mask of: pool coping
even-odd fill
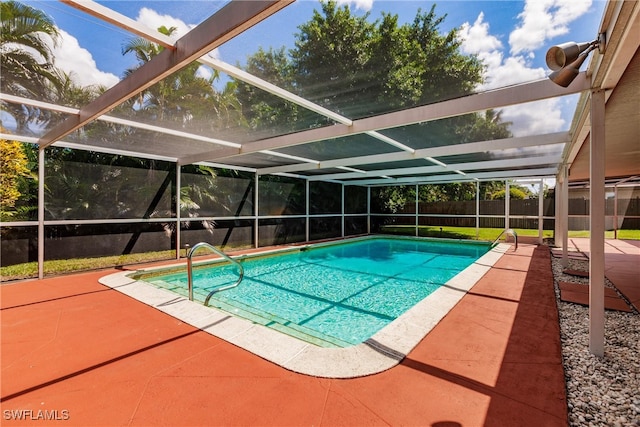
[[[114,273],[100,278],[100,283],[159,310],[184,322],[294,372],[325,378],[354,378],[382,372],[396,366],[440,321],[504,254],[511,245],[499,243],[471,265],[364,342],[353,346],[342,348],[324,348],[306,342],[264,326],[188,299],[172,292],[129,277],[155,268]],[[290,246],[275,251],[271,250],[257,255],[300,249],[300,246]],[[181,261],[161,268],[170,268],[186,264]]]

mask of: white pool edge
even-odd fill
[[[128,277],[137,272],[127,271],[110,274],[99,279],[100,283],[161,311],[201,330],[235,345],[294,372],[325,378],[353,378],[379,373],[395,366],[421,341],[500,258],[511,245],[498,244],[468,267],[363,343],[345,348],[323,348],[211,307],[207,307],[180,295]]]

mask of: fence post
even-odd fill
[[[181,207],[180,203],[181,189],[181,165],[177,160],[176,165],[176,180],[175,184],[176,188],[176,200],[175,204],[176,214],[176,259],[180,260],[181,236]]]
[[[371,234],[371,187],[367,185],[367,234]]]
[[[255,248],[259,248],[259,177],[258,172],[255,172],[254,181],[254,216],[255,214],[254,223],[254,244]]]
[[[45,184],[45,148],[39,149],[38,158],[38,279],[44,279],[45,235],[44,229],[45,203],[45,190],[44,192]]]
[[[418,193],[419,187],[417,183],[415,186],[415,236],[418,237],[419,235],[419,200]]]
[[[538,229],[539,237],[538,241],[541,245],[543,241],[544,225],[543,220],[544,212],[544,179],[541,179],[539,185],[538,209]]]
[[[476,192],[475,209],[476,235],[476,239],[479,239],[480,221],[479,203],[480,193],[480,181],[476,181]]]
[[[510,185],[508,180],[506,180],[505,183],[505,229],[509,229],[510,227]]]

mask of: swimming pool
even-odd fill
[[[351,378],[378,373],[397,365],[440,321],[458,302],[492,267],[511,246],[500,243],[490,248],[484,255],[429,294],[363,342],[345,347],[340,347],[335,343],[323,346],[297,336],[293,333],[283,333],[256,321],[233,314],[236,308],[226,311],[213,307],[205,307],[202,302],[192,301],[181,294],[139,279],[185,271],[185,261],[166,266],[111,273],[99,279],[100,283],[173,317],[178,321],[189,324],[203,332],[219,338],[294,372],[326,378]],[[308,251],[314,263],[321,264],[332,258],[319,251],[298,246],[274,249],[263,248],[256,259],[274,255],[294,254],[303,255]],[[401,265],[400,261],[389,262],[389,258],[378,253],[372,262],[376,263],[383,258],[389,270]],[[430,239],[397,237],[393,241],[420,242]],[[343,260],[344,269],[351,268],[356,265],[353,257]],[[353,243],[368,240],[379,240],[376,236],[347,239]],[[405,274],[416,274],[419,270],[412,266],[403,270]],[[477,250],[475,243],[469,243]],[[197,262],[206,264],[212,261]],[[245,285],[244,281],[238,287]]]
[[[488,251],[490,244],[448,241],[420,240],[378,237],[368,239],[308,247],[277,255],[243,258],[244,278],[238,287],[214,293],[209,305],[323,347],[345,347],[364,342],[403,313],[437,289]],[[194,299],[203,302],[211,290],[234,283],[238,278],[235,265],[215,263],[193,270]],[[185,270],[172,273],[148,276],[140,275],[139,279],[182,295],[187,295],[187,276]]]

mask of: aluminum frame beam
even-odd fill
[[[129,150],[116,149],[112,148],[62,141],[57,141],[55,144],[56,147],[68,148],[85,151],[93,151],[108,154],[136,157],[153,160],[173,162],[179,164],[176,157],[158,155]],[[245,171],[255,173],[257,169],[247,167],[211,162],[199,162],[194,164],[226,169],[232,169],[240,171]],[[38,137],[33,137],[4,133],[0,133],[0,139],[10,140],[38,145]]]
[[[560,160],[560,156],[541,156],[502,160],[495,160],[454,164],[447,165],[446,167],[438,166],[429,166],[405,168],[398,168],[369,171],[362,173],[354,172],[320,175],[314,175],[307,178],[311,181],[317,181],[327,179],[337,180],[348,179],[355,179],[369,177],[408,175],[439,173],[450,171],[468,171],[490,169],[494,168],[499,169],[515,167],[532,166],[543,166],[553,164],[557,164]]]
[[[43,149],[115,107],[137,93],[147,88],[199,58],[269,16],[291,3],[294,0],[263,0],[261,1],[234,1],[226,5],[188,33],[176,41],[173,49],[167,49],[142,66],[90,103],[83,107],[77,115],[68,118],[41,137],[39,143],[40,149]]]
[[[183,163],[191,163],[204,160],[216,160],[264,150],[273,150],[313,142],[420,123],[481,111],[578,93],[590,89],[590,83],[585,72],[581,72],[576,78],[572,84],[567,88],[560,87],[548,79],[545,79],[471,95],[392,113],[384,114],[354,121],[352,126],[339,124],[261,140],[244,144],[240,149],[225,149],[214,152],[204,152],[196,155],[186,156],[179,160]]]
[[[91,0],[59,0],[63,3],[69,6],[82,11],[86,13],[139,36],[170,49],[174,49],[174,40],[170,37],[146,26],[141,24],[125,15],[119,13],[98,3]]]
[[[557,168],[540,168],[538,169],[527,169],[516,171],[512,170],[508,171],[487,172],[469,173],[464,176],[454,173],[447,175],[439,175],[396,178],[381,178],[365,180],[356,180],[342,182],[346,185],[374,186],[387,185],[395,185],[421,183],[434,183],[461,182],[495,180],[514,179],[523,177],[526,178],[553,178],[555,173],[557,173]]]
[[[106,122],[160,133],[198,141],[207,142],[212,144],[240,148],[241,144],[191,133],[135,121],[106,115],[101,115],[95,119]],[[4,100],[8,102],[33,106],[38,108],[70,114],[79,114],[81,110],[77,108],[62,106],[41,101],[36,101],[8,94],[0,93],[0,100]],[[36,144],[40,143],[37,140]]]
[[[397,161],[412,160],[430,157],[446,156],[499,150],[568,143],[571,135],[567,132],[548,133],[549,134],[507,138],[501,139],[442,146],[415,150],[414,153],[402,152],[345,158],[319,162],[315,165],[306,163],[258,169],[259,174],[269,174],[281,172],[298,172],[317,169],[336,168],[347,166],[367,165]]]
[[[239,80],[243,81],[274,95],[347,126],[352,126],[352,120],[328,109],[290,92],[223,61],[214,58],[203,56],[197,61],[225,73]],[[62,0],[67,4],[110,23],[170,49],[174,49],[173,42],[171,38],[155,30],[150,29],[129,18],[90,0],[84,0],[80,2],[76,0]],[[373,131],[366,133],[370,136],[408,152],[413,152],[413,149],[390,138]]]

